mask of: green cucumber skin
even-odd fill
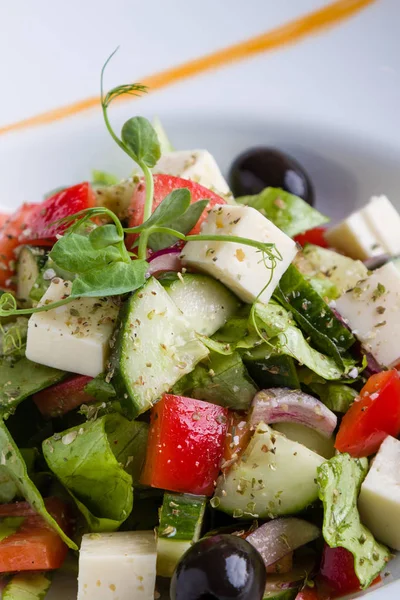
[[[160,283],[155,278],[150,278],[143,288],[134,293],[126,302],[120,312],[110,363],[111,367],[112,381],[121,400],[122,406],[129,418],[135,418],[150,408],[182,377],[193,370],[196,364],[208,356],[209,350],[197,339],[196,335]]]
[[[24,302],[30,304],[31,298],[30,294],[37,279],[47,260],[47,254],[42,250],[38,248],[29,246],[23,246],[20,251],[17,263],[17,295],[19,300]]]
[[[318,499],[318,488],[315,482],[318,467],[323,463],[324,459],[304,446],[286,438],[263,423],[260,423],[242,458],[225,474],[219,477],[214,498],[214,506],[220,510],[237,518],[272,518],[283,515],[299,513]]]
[[[172,577],[175,568],[181,557],[191,545],[199,539],[203,522],[207,499],[205,496],[197,496],[189,494],[181,494],[165,492],[162,506],[160,510],[160,524],[157,531],[158,536],[157,547],[157,575],[164,577]]]

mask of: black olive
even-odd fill
[[[234,161],[229,172],[229,181],[234,197],[257,194],[267,187],[278,187],[302,198],[312,206],[314,202],[314,191],[310,178],[301,165],[294,159],[283,152],[267,147],[257,147],[248,150],[239,155]]]
[[[170,600],[262,600],[264,594],[267,576],[266,571],[262,558],[256,549],[244,539],[233,535],[223,534],[201,539],[189,549],[182,557],[172,577],[170,588]]]

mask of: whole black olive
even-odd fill
[[[170,588],[170,600],[261,600],[264,594],[266,582],[266,570],[262,558],[256,549],[244,539],[233,535],[222,534],[200,540],[192,546],[182,557],[172,577]]]
[[[310,178],[301,165],[294,159],[283,152],[267,147],[257,147],[248,150],[239,155],[234,161],[229,172],[229,181],[234,197],[257,194],[267,187],[278,187],[302,198],[312,206],[314,202],[314,191]]]

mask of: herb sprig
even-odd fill
[[[148,120],[139,116],[131,118],[123,125],[120,138],[114,131],[109,121],[108,110],[111,103],[123,94],[141,95],[148,88],[138,83],[117,86],[105,94],[103,86],[105,68],[117,50],[115,50],[103,66],[101,73],[101,103],[105,124],[110,134],[119,147],[131,157],[143,171],[146,187],[143,222],[136,227],[124,228],[118,216],[105,207],[97,207],[84,210],[61,220],[60,223],[71,224],[63,236],[54,245],[49,256],[58,268],[75,273],[70,296],[59,301],[32,308],[18,309],[17,302],[13,294],[5,293],[0,298],[0,317],[41,312],[61,306],[79,297],[106,297],[134,291],[144,285],[149,266],[146,260],[148,247],[155,251],[170,247],[177,241],[212,241],[237,243],[256,248],[270,274],[268,282],[264,288],[271,282],[275,267],[282,258],[274,244],[236,236],[199,234],[189,235],[208,204],[208,199],[200,200],[192,204],[190,191],[185,188],[172,190],[153,212],[154,183],[151,169],[155,166],[161,155],[160,144],[155,130]],[[137,238],[133,248],[127,250],[124,239],[126,234],[136,234]],[[89,221],[95,226],[89,233],[82,226]],[[99,220],[107,220],[106,224],[98,225]]]

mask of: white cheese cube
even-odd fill
[[[43,312],[34,314],[29,318],[26,354],[27,358],[35,362],[70,372],[94,377],[104,371],[110,348],[109,342],[114,329],[118,312],[118,307],[112,299],[83,298],[74,300],[63,306]],[[69,295],[72,284],[59,278],[55,278],[41,300],[40,305],[56,302]]]
[[[400,215],[396,209],[386,196],[382,195],[373,197],[363,210],[362,212],[366,221],[378,239],[380,244],[383,248],[385,253],[395,256],[400,254]]]
[[[374,196],[365,207],[353,213],[343,221],[326,232],[325,236],[329,244],[352,258],[364,260],[370,257],[386,253],[394,256],[400,253],[400,215],[386,196]]]
[[[377,539],[394,549],[400,550],[400,441],[389,435],[382,444],[362,485],[359,500],[359,510],[362,521],[371,531]]]
[[[366,350],[371,353],[380,365],[387,367],[395,366],[400,360],[400,346],[398,341],[400,337],[400,270],[391,262],[372,272],[369,276],[357,283],[356,287],[349,290],[336,300],[336,308],[351,328],[354,334],[361,342]]]
[[[281,254],[282,260],[277,260],[271,276],[271,271],[263,262],[261,253],[255,248],[241,244],[224,241],[196,241],[188,242],[183,249],[181,256],[183,264],[206,272],[223,283],[245,302],[253,303],[259,295],[260,302],[268,303],[281,277],[287,269],[297,252],[296,243],[254,208],[243,206],[220,205],[213,208],[204,222],[201,230],[202,234],[238,236],[266,243],[275,243],[277,251]],[[268,258],[265,263],[270,264]]]
[[[135,531],[95,534],[87,534],[83,536],[79,557],[78,600],[154,600],[156,572],[156,539],[153,531]]]
[[[230,190],[213,156],[207,150],[192,150],[188,151],[174,151],[163,154],[153,170],[154,173],[163,173],[191,180],[196,182],[211,190],[224,196],[231,196]]]

